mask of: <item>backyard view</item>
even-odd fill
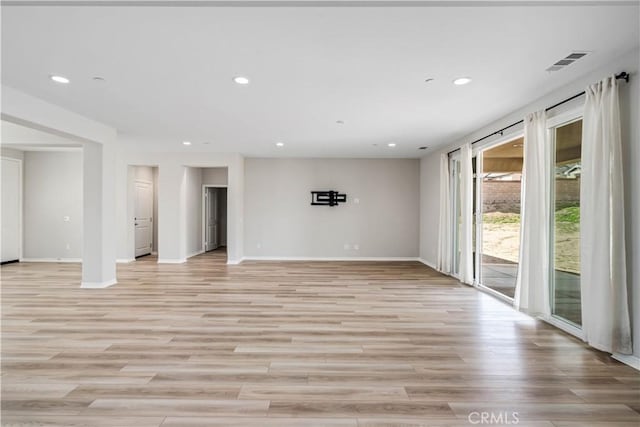
[[[482,153],[481,189],[482,199],[482,243],[481,284],[509,297],[514,297],[519,259],[521,215],[521,178],[523,162],[523,139],[519,138],[491,148]],[[552,205],[554,209],[551,231],[552,238],[550,251],[552,259],[551,283],[552,313],[577,325],[581,324],[580,268],[580,194],[582,121],[578,120],[555,128],[553,198]]]
[[[517,263],[519,254],[520,213],[491,212],[483,214],[483,234],[485,255]],[[559,208],[555,213],[556,232],[555,237],[555,268],[559,270],[574,273],[579,273],[579,260],[576,249],[580,245],[579,233],[580,211],[578,206]]]

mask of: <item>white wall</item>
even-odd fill
[[[134,233],[127,220],[131,216],[129,210],[133,208],[132,195],[128,183],[131,179],[131,165],[141,165],[158,166],[158,210],[157,214],[158,238],[158,254],[159,262],[184,262],[189,252],[188,248],[187,227],[190,208],[187,208],[187,193],[188,187],[187,168],[225,168],[228,172],[228,231],[227,250],[229,263],[238,263],[242,258],[244,158],[240,154],[204,153],[188,150],[172,152],[162,152],[147,150],[133,150],[129,148],[136,145],[136,139],[122,134],[118,141],[118,152],[115,177],[116,185],[117,229],[118,259],[133,259],[133,245]]]
[[[81,152],[39,152],[32,151],[24,153],[24,243],[23,259],[49,259],[78,260],[82,258],[83,232],[82,226],[83,218],[83,164]],[[69,221],[64,220],[65,215],[69,217]]]
[[[415,159],[265,159],[253,158],[245,160],[245,257],[326,258],[359,257],[418,257],[419,161]],[[347,203],[334,207],[310,206],[312,190],[336,190],[347,194]],[[359,244],[359,250],[353,250],[353,244]],[[351,249],[345,249],[344,244],[349,244]],[[353,203],[357,197],[359,204]]]
[[[594,83],[609,75],[624,71],[631,73],[631,79],[629,83],[620,82],[620,99],[622,119],[626,215],[627,259],[628,279],[632,309],[632,319],[634,346],[634,355],[640,358],[640,224],[637,219],[640,215],[640,172],[637,167],[640,163],[640,132],[639,128],[640,112],[639,51],[635,50],[610,63],[607,67],[596,70],[555,92],[548,94],[520,109],[476,131],[463,139],[446,145],[421,159],[421,205],[420,255],[425,261],[435,265],[439,222],[437,213],[439,200],[439,154],[486,135],[523,118],[525,114],[545,108],[584,90],[587,85]],[[564,108],[566,109],[578,104],[574,103]],[[559,113],[563,109],[559,109],[553,113]],[[577,103],[584,102],[582,98]]]
[[[13,149],[5,147],[0,147],[0,156],[22,160],[24,159],[24,152],[20,150]]]
[[[437,259],[439,214],[439,187],[440,183],[439,174],[439,154],[435,154],[421,159],[420,166],[420,258],[429,265],[435,268]]]
[[[185,215],[184,215],[186,235],[186,256],[187,258],[201,253],[203,249],[202,244],[202,168],[187,167],[185,174]]]
[[[228,172],[227,168],[203,168],[202,171],[202,180],[204,185],[228,185]]]

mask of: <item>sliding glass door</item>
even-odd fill
[[[518,267],[520,246],[520,229],[521,183],[523,159],[523,138],[518,138],[483,150],[478,154],[481,171],[479,183],[475,187],[479,196],[476,204],[479,215],[475,215],[481,225],[478,235],[479,264],[479,284],[510,298],[514,298]]]
[[[571,323],[577,326],[581,325],[580,253],[580,187],[581,165],[582,121],[581,119],[549,129],[553,145],[554,161],[554,171],[552,202],[553,212],[552,219],[551,260],[551,311],[553,315]]]
[[[474,283],[508,298],[514,298],[520,254],[521,200],[521,182],[524,159],[524,142],[521,136],[494,144],[476,148],[473,159],[473,200],[474,212],[473,217]],[[550,306],[553,317],[580,329],[582,315],[580,279],[580,193],[582,120],[576,111],[571,120],[558,118],[551,120],[547,143],[551,144],[553,176],[550,195],[551,218],[549,242],[550,270]],[[459,274],[461,217],[460,170],[461,166],[458,153],[450,158],[453,236],[452,255],[454,276]]]
[[[452,251],[451,257],[452,261],[452,272],[455,277],[459,276],[460,248],[461,225],[462,221],[461,217],[460,184],[460,163],[459,156],[450,157],[450,180],[451,186],[450,190],[452,206],[451,207],[451,224],[453,224],[452,231],[453,235],[452,240],[453,243],[451,247]]]

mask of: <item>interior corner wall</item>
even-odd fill
[[[420,256],[421,260],[434,268],[437,262],[438,235],[439,215],[439,202],[440,168],[439,155],[433,155],[420,159],[420,166]]]
[[[298,159],[249,158],[245,160],[245,257],[312,258],[414,258],[418,257],[419,214],[419,161],[414,159]],[[311,205],[311,190],[336,190],[347,195],[347,203],[332,207]]]
[[[82,259],[83,231],[83,159],[81,151],[65,152],[44,152],[30,151],[24,153],[23,224],[23,259],[28,260],[63,260],[78,261]]]
[[[640,51],[635,49],[610,62],[607,66],[593,71],[576,80],[570,84],[533,101],[526,106],[476,131],[462,139],[446,145],[421,159],[421,204],[420,255],[429,263],[435,265],[438,236],[439,218],[431,216],[438,210],[439,198],[439,154],[459,147],[464,143],[480,138],[523,118],[526,114],[549,106],[578,93],[588,86],[610,75],[625,71],[631,74],[630,83],[620,82],[621,127],[623,142],[625,201],[627,265],[628,282],[635,357],[640,357],[640,226],[637,220],[640,216],[640,171],[638,167],[640,163],[640,75],[638,71],[640,67]]]
[[[152,226],[153,232],[152,252],[157,254],[158,248],[158,167],[153,167],[152,169],[153,181],[154,185],[153,190],[153,228]]]

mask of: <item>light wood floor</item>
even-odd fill
[[[152,257],[118,267],[119,284],[102,290],[79,289],[79,264],[18,264],[2,266],[2,425],[173,426],[470,426],[469,413],[489,411],[514,425],[513,412],[517,412],[519,426],[554,427],[637,427],[640,422],[640,375],[637,371],[587,347],[561,331],[519,313],[499,301],[414,262],[382,263],[246,262],[238,266],[225,266],[222,252],[193,257],[186,265],[157,265]]]

